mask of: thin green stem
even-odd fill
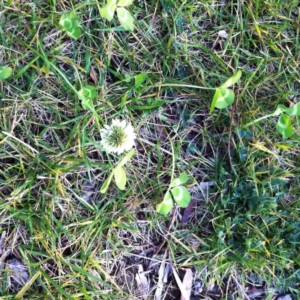
[[[246,127],[247,127],[261,121],[270,117],[278,116],[283,112],[279,107],[271,114],[269,114],[256,119],[253,121],[243,126]]]

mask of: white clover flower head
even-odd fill
[[[136,137],[133,126],[125,120],[113,119],[111,125],[105,125],[100,131],[101,136],[102,140],[101,143],[103,147],[107,152],[120,154],[125,151],[129,151],[134,145],[134,141]]]

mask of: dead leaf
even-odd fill
[[[139,296],[143,298],[143,299],[147,299],[149,294],[150,286],[149,288],[149,283],[144,271],[142,265],[139,265],[138,269],[138,273],[136,274],[135,278],[137,285],[138,292]]]
[[[196,206],[196,200],[192,199],[189,204],[187,208],[184,211],[182,218],[182,223],[186,223],[191,215],[193,211]]]
[[[98,80],[94,71],[92,67],[90,71],[90,76],[94,82],[95,86],[97,86]]]
[[[187,298],[182,295],[180,299],[181,300],[189,300],[190,298],[191,293],[192,289],[193,278],[193,274],[191,269],[186,269],[186,272],[182,282],[184,289],[185,287],[186,295],[189,297]]]
[[[158,136],[160,141],[164,142],[168,139],[165,131],[165,127],[159,124],[156,125],[158,126],[156,126],[158,130]]]
[[[259,297],[265,294],[266,293],[265,289],[258,289],[254,287],[255,288],[250,289],[247,293],[248,298],[253,299],[257,297]]]
[[[12,259],[7,260],[6,264],[7,266],[9,287],[14,290],[20,290],[30,279],[28,268],[25,264],[25,263],[16,258],[12,258]]]
[[[196,187],[198,192],[200,189],[200,194],[199,192],[195,194],[192,195],[192,199],[189,204],[187,208],[184,211],[182,218],[182,223],[186,223],[188,220],[193,211],[197,204],[197,201],[201,199],[208,198],[209,188],[209,187],[214,186],[215,182],[213,181],[209,181],[211,182],[202,182]]]

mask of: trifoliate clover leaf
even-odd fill
[[[126,31],[127,30],[133,31],[134,29],[134,19],[127,9],[123,8],[132,4],[133,0],[120,0],[117,4],[117,0],[108,0],[106,5],[100,9],[100,13],[102,17],[110,21],[112,20],[116,10],[117,10],[117,15],[120,22]]]
[[[276,125],[276,128],[278,132],[282,134],[283,138],[288,138],[292,136],[293,134],[293,129],[291,125],[291,121],[290,116],[286,115],[287,114],[282,114],[279,119]]]
[[[217,88],[211,105],[210,112],[211,113],[212,113],[215,107],[222,109],[227,107],[233,103],[234,101],[234,93],[232,90],[225,88],[227,89],[221,88]]]
[[[102,8],[100,8],[100,12],[101,16],[109,21],[111,21],[113,18],[117,4],[116,5],[116,0],[108,0],[106,6],[105,6]]]
[[[300,102],[288,108],[283,105],[278,105],[278,106],[282,111],[291,116],[300,116]]]
[[[87,85],[86,84],[78,93],[79,97],[82,101],[82,106],[84,109],[88,109],[89,108],[88,105],[91,106],[93,105],[93,100],[96,96],[97,94],[96,90],[93,86]]]
[[[134,19],[127,9],[126,9],[122,7],[118,7],[117,10],[117,12],[118,18],[121,24],[124,28],[126,30],[133,31],[134,29],[134,23],[133,25]]]
[[[66,32],[68,35],[74,39],[78,39],[80,37],[81,33],[81,31],[79,27],[80,21],[80,19],[76,16],[75,12],[70,12],[62,15],[60,19],[59,24]]]

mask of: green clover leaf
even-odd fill
[[[290,116],[286,115],[287,114],[282,114],[278,120],[277,125],[276,123],[276,128],[278,132],[282,134],[283,138],[288,138],[293,135],[293,129],[291,125],[291,121]]]
[[[188,181],[188,177],[186,173],[184,172],[180,174],[179,178],[177,178],[173,179],[170,185],[170,187],[175,187],[179,185],[184,184]]]
[[[111,21],[113,18],[117,4],[116,6],[116,0],[108,0],[107,5],[102,8],[100,8],[100,12],[101,16],[109,21]]]
[[[117,15],[120,22],[126,31],[127,30],[133,31],[134,29],[134,19],[130,13],[125,7],[131,5],[133,2],[133,0],[120,0],[117,5],[116,0],[108,0],[106,5],[100,9],[100,13],[102,17],[110,21],[112,20],[116,10],[117,10]]]
[[[210,113],[212,113],[216,107],[220,109],[226,108],[234,102],[234,93],[232,90],[225,88],[217,88],[211,104],[210,111]]]
[[[123,167],[118,167],[113,170],[113,172],[114,176],[117,187],[121,190],[124,190],[126,185],[126,173]]]
[[[180,207],[185,208],[188,206],[191,200],[191,196],[187,188],[183,186],[176,186],[178,187],[174,187],[171,191],[171,195],[172,194],[175,201]]]
[[[62,15],[60,19],[59,24],[66,32],[68,36],[72,37],[73,39],[77,39],[80,37],[81,33],[81,31],[79,27],[80,21],[78,17],[76,16],[75,12],[70,12]]]
[[[2,80],[2,81],[10,77],[12,73],[12,68],[3,66],[0,66],[0,80]]]
[[[89,106],[92,106],[93,104],[93,100],[96,96],[97,94],[96,90],[93,86],[87,85],[86,84],[78,93],[79,97],[82,101],[82,105],[83,109],[87,109],[89,108],[87,104],[89,104]]]
[[[174,205],[173,202],[172,196],[170,192],[167,192],[164,197],[163,201],[159,204],[157,205],[156,210],[159,213],[166,216],[172,209]]]
[[[283,105],[278,105],[278,108],[287,114],[291,116],[300,116],[300,102],[296,104],[291,107],[288,108]]]

